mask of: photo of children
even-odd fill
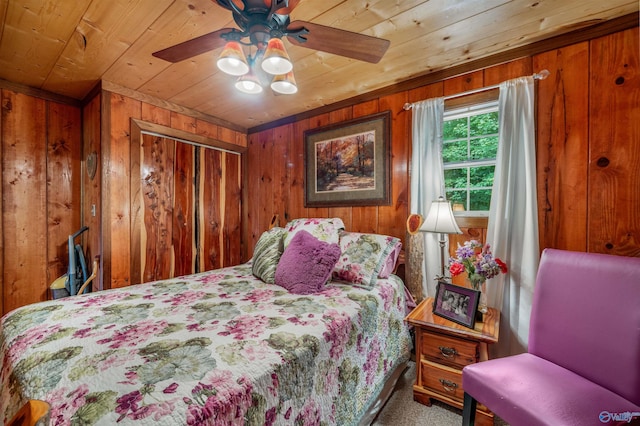
[[[470,300],[469,296],[461,294],[447,290],[444,291],[441,307],[442,310],[450,313],[460,318],[461,321],[467,322],[469,319],[468,313],[467,315],[469,300]]]
[[[476,321],[476,312],[480,295],[480,291],[469,288],[460,286],[444,281],[439,281],[436,292],[432,309],[434,314],[473,329]]]

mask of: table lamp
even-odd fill
[[[420,231],[424,232],[439,233],[439,240],[441,256],[441,279],[445,276],[445,256],[444,252],[446,243],[445,234],[463,234],[455,220],[450,202],[446,200],[441,195],[438,200],[434,200],[422,225]]]

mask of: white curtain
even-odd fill
[[[444,194],[444,179],[442,157],[442,136],[444,108],[444,98],[434,98],[412,104],[412,162],[410,187],[411,191],[410,197],[411,199],[410,212],[426,216],[433,200]],[[423,293],[426,297],[435,296],[436,284],[434,277],[441,272],[440,247],[438,241],[438,234],[424,232],[424,250],[423,273],[424,280],[423,287]]]
[[[500,85],[499,106],[499,139],[487,234],[487,241],[491,244],[494,255],[507,263],[509,271],[490,280],[487,284],[488,305],[501,307],[500,341],[492,347],[492,354],[497,357],[525,352],[528,344],[529,323],[533,291],[539,260],[538,220],[537,209],[535,147],[534,84],[532,77],[524,77],[504,82]]]

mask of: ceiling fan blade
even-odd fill
[[[287,28],[287,32],[291,33],[303,28],[308,30],[308,34],[287,34],[289,40],[292,44],[326,52],[372,63],[377,63],[381,60],[389,46],[391,41],[375,37],[304,21],[294,21]]]
[[[234,29],[228,28],[223,28],[223,29],[210,33],[195,38],[178,44],[153,53],[152,55],[166,61],[176,63],[223,46],[228,42],[220,35],[234,31]]]

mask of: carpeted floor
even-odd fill
[[[410,362],[409,367],[400,378],[395,390],[372,425],[387,426],[410,426],[419,425],[423,426],[427,425],[442,426],[460,426],[462,423],[462,411],[434,400],[430,408],[413,400],[413,391],[412,387],[415,380],[415,362]],[[505,422],[497,418],[493,420],[495,426],[508,426]]]

